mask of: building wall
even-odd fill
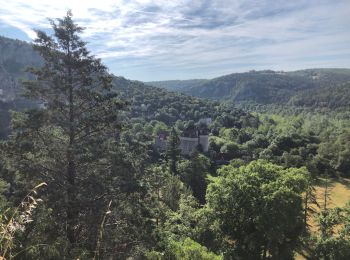
[[[155,145],[159,152],[160,151],[165,151],[167,147],[167,140],[165,139],[159,139],[158,136],[155,140]]]
[[[199,143],[201,144],[203,151],[204,152],[208,152],[209,146],[209,144],[208,135],[200,135],[199,139]]]
[[[200,144],[202,146],[203,152],[208,152],[209,146],[208,135],[199,135],[199,137],[180,137],[180,145],[181,153],[185,155],[190,155],[196,150],[198,145]],[[155,140],[155,146],[158,150],[159,151],[165,151],[167,148],[167,139],[158,137]]]
[[[184,154],[188,155],[192,154],[195,150],[198,144],[198,139],[197,137],[193,138],[187,137],[180,137],[180,145],[181,153]]]

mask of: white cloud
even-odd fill
[[[63,17],[67,9],[71,9],[77,22],[86,28],[83,38],[87,40],[92,51],[111,65],[111,70],[117,72],[117,67],[122,68],[121,72],[132,78],[145,79],[145,71],[157,71],[160,79],[163,70],[174,71],[174,75],[181,75],[185,77],[200,74],[201,69],[212,67],[210,75],[219,75],[230,69],[231,71],[266,67],[287,69],[309,65],[326,67],[328,59],[330,66],[337,65],[335,56],[350,55],[348,26],[349,22],[350,0],[298,0],[294,1],[270,0],[219,0],[215,1],[203,0],[136,0],[132,1],[114,0],[87,0],[83,1],[65,0],[56,1],[32,0],[1,0],[0,23],[15,27],[27,34],[30,38],[34,38],[33,28],[49,28],[47,18]],[[342,59],[338,59],[340,65],[350,66]],[[158,75],[151,75],[156,79]],[[208,74],[203,73],[203,78]]]

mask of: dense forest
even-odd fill
[[[114,76],[100,61],[88,51],[80,36],[83,31],[68,12],[66,17],[52,21],[52,35],[39,30],[33,45],[1,38],[2,49],[18,48],[35,53],[16,61],[16,51],[2,61],[0,76],[10,80],[1,82],[2,98],[0,107],[0,259],[147,259],[151,260],[184,259],[350,259],[350,204],[337,207],[331,206],[331,183],[335,181],[346,182],[350,175],[350,117],[348,95],[350,75],[349,70],[308,70],[284,73],[265,71],[235,74],[212,80],[192,80],[188,89],[178,81],[171,81],[171,88],[186,93],[178,93],[144,83]],[[192,154],[183,154],[179,144],[184,133],[205,129],[209,142],[208,152],[198,145]],[[167,133],[166,150],[158,149],[154,142],[163,133]],[[10,70],[7,64],[17,64],[16,69]],[[17,83],[7,87],[9,81]]]

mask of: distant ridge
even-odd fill
[[[184,80],[149,82],[146,83],[156,86],[178,91],[198,97],[229,101],[237,103],[248,102],[252,102],[260,104],[284,104],[313,107],[328,107],[332,108],[343,107],[349,107],[350,91],[350,69],[340,68],[322,68],[318,69],[307,69],[288,72],[267,70],[259,71],[251,71],[243,73],[235,73],[219,77],[209,80]],[[340,102],[335,102],[338,98]]]
[[[199,86],[209,81],[210,80],[204,79],[192,79],[188,80],[177,80],[161,81],[157,81],[145,82],[146,84],[154,86],[159,87],[165,88],[169,90],[176,91],[185,92],[186,90],[187,89]]]
[[[237,104],[243,103],[272,104],[284,104],[296,106],[317,108],[324,107],[335,109],[350,108],[350,69],[342,68],[321,68],[317,69],[307,69],[288,72],[267,70],[257,71],[251,71],[243,73],[234,73],[208,80],[208,79],[177,80],[145,82],[145,84],[183,93],[192,96],[223,101],[232,101]],[[38,66],[42,63],[41,59],[29,43],[0,36],[0,100],[5,101],[10,101],[16,99],[21,89],[20,78],[28,78],[29,75],[24,71],[27,66]],[[129,81],[125,79],[125,84],[130,85]]]

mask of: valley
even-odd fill
[[[156,260],[263,259],[348,259],[350,255],[350,203],[350,68],[317,68],[292,71],[254,70],[242,73],[234,73],[211,79],[178,80],[145,82],[127,79],[110,73],[107,67],[87,50],[86,43],[79,37],[83,29],[76,25],[69,10],[66,17],[52,21],[53,36],[39,30],[33,44],[0,36],[0,259],[141,259]]]

